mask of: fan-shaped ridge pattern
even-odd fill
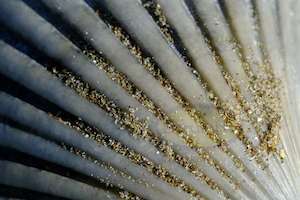
[[[299,149],[298,122],[299,76],[297,51],[298,43],[298,16],[296,12],[300,5],[296,0],[281,1],[275,0],[124,0],[12,0],[8,1],[0,0],[0,77],[1,81],[0,104],[0,186],[0,196],[18,198],[28,197],[58,199],[212,199],[268,199],[289,200],[296,199],[299,194]]]

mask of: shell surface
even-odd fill
[[[297,11],[300,7],[298,1],[260,0],[221,0],[217,1],[203,0],[63,0],[14,0],[6,1],[2,0],[0,6],[0,78],[1,82],[0,103],[0,197],[28,199],[203,199],[296,199],[300,194],[300,157],[298,128],[300,71],[297,66],[298,62],[297,50],[300,46]]]

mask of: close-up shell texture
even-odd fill
[[[244,200],[300,200],[300,92],[300,13],[300,1],[296,0],[0,0],[0,199],[39,199],[112,200],[116,199],[139,200],[216,200],[221,199]]]

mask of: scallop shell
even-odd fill
[[[297,66],[298,61],[297,50],[299,44],[298,15],[299,3],[294,0],[281,1],[277,0],[184,0],[121,0],[40,0],[2,0],[0,6],[0,68],[1,80],[0,103],[0,196],[7,198],[44,199],[170,199],[270,199],[287,200],[298,199],[300,186],[299,171],[300,165],[298,125],[300,71]]]

